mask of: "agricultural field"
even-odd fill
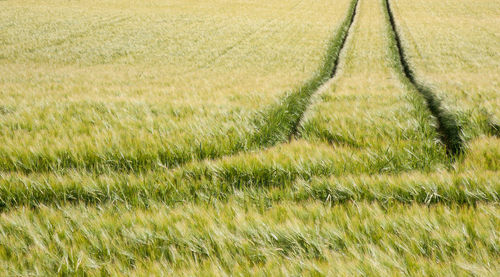
[[[500,2],[493,0],[331,0],[236,0],[66,1],[0,0],[0,245],[0,276],[52,275],[201,276],[211,275],[314,276],[422,276],[498,276],[500,272],[500,32]]]
[[[75,169],[98,171],[115,170],[136,172],[165,167],[171,168],[192,160],[218,157],[286,141],[289,116],[279,102],[288,91],[298,90],[305,83],[322,77],[321,67],[331,36],[342,24],[350,4],[348,0],[341,0],[335,8],[323,1],[280,1],[261,3],[242,2],[164,1],[152,2],[137,10],[129,7],[134,1],[114,1],[79,2],[55,1],[41,2],[9,1],[2,4],[2,46],[1,53],[2,114],[0,164],[4,169],[27,172],[45,172]],[[285,122],[268,121],[268,113],[283,115]]]
[[[442,100],[449,110],[455,114],[463,127],[463,135],[465,140],[474,139],[483,136],[500,136],[500,95],[499,91],[500,81],[500,55],[498,51],[500,35],[496,27],[500,22],[500,3],[496,1],[481,0],[477,1],[443,1],[439,2],[423,0],[424,1],[394,1],[393,7],[398,28],[403,38],[403,46],[406,51],[407,57],[413,68],[415,77],[422,83],[433,88],[436,93]]]

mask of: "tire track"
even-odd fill
[[[334,204],[342,204],[353,201],[360,201],[378,202],[390,205],[395,203],[429,205],[438,204],[462,206],[476,205],[482,203],[500,204],[500,183],[496,173],[491,171],[480,177],[464,173],[457,175],[439,172],[428,175],[421,184],[418,179],[412,178],[412,173],[372,175],[350,175],[332,178],[318,175],[308,181],[307,177],[293,179],[284,173],[280,175],[284,178],[268,176],[257,183],[258,191],[249,189],[246,200],[256,203],[271,203],[275,201],[289,201],[298,202],[316,200]],[[79,183],[89,180],[89,177],[76,175],[68,180],[61,176],[43,178],[39,176],[31,179],[0,174],[0,214],[24,207],[37,209],[43,206],[56,207],[62,205],[71,205],[84,204],[90,206],[96,206],[106,203],[120,203],[132,207],[147,207],[152,202],[160,202],[166,206],[174,206],[180,203],[213,203],[212,200],[223,201],[240,194],[247,188],[239,187],[229,180],[223,178],[216,182],[196,182],[188,179],[184,180],[173,178],[156,178],[146,175],[137,180],[125,175],[121,178],[91,176],[92,180],[82,187]],[[251,196],[257,191],[260,197]],[[283,192],[277,194],[278,189]]]
[[[344,18],[330,40],[323,63],[315,75],[296,90],[288,94],[278,103],[270,106],[256,113],[252,121],[252,127],[236,138],[236,142],[232,142],[229,148],[214,152],[209,151],[213,146],[210,141],[197,149],[186,149],[190,157],[176,153],[172,156],[165,156],[160,159],[161,165],[156,161],[143,161],[139,164],[129,165],[128,160],[119,158],[110,170],[116,171],[133,172],[158,167],[167,168],[176,168],[193,161],[211,160],[231,156],[247,151],[264,149],[278,144],[287,142],[297,134],[299,124],[311,101],[312,96],[327,82],[335,76],[339,62],[340,53],[344,47],[356,14],[359,0],[352,0]],[[80,168],[91,171],[101,172],[108,162],[100,159],[89,158],[82,161],[73,160],[68,154],[69,159],[64,161],[61,169],[71,169]],[[5,171],[20,171],[26,173],[43,172],[52,171],[52,164],[44,167],[28,168],[22,168],[15,165]]]
[[[356,2],[353,9],[352,8],[349,24],[347,27],[342,30],[342,37],[340,43],[339,49],[336,54],[332,65],[331,72],[328,79],[323,81],[323,82],[312,94],[308,96],[306,106],[310,106],[312,96],[318,92],[327,82],[335,77],[340,59],[339,58],[344,49],[345,44],[349,36],[350,30],[356,16],[357,12],[357,7],[360,0],[356,0]],[[297,120],[292,127],[292,131],[289,136],[289,141],[294,137],[298,136],[297,135],[300,124],[303,119],[306,109],[304,109]]]
[[[352,0],[346,15],[336,33],[329,43],[324,63],[316,76],[305,82],[301,87],[284,97],[280,103],[258,113],[254,119],[254,128],[255,132],[248,134],[249,139],[243,138],[238,145],[248,145],[242,148],[231,149],[229,154],[217,155],[208,158],[204,157],[194,160],[211,160],[224,157],[229,157],[245,151],[256,150],[261,150],[282,143],[289,142],[293,137],[297,135],[299,125],[306,111],[310,104],[312,96],[325,84],[335,76],[338,67],[340,54],[344,48],[348,36],[355,18],[358,7],[359,0]],[[178,168],[187,162],[175,164],[172,168]]]
[[[500,126],[496,118],[491,111],[486,111],[484,122],[485,128],[484,132],[489,135],[493,136],[500,137]],[[423,59],[423,56],[419,47],[419,46],[411,32],[407,32],[406,37],[412,42],[410,42],[413,46],[418,58]],[[486,33],[491,36],[498,38],[500,38],[500,36],[498,36],[494,33],[489,31],[488,28],[480,27],[481,31]],[[404,17],[400,17],[398,22],[400,26],[404,26],[404,29],[409,29]],[[455,36],[459,36],[456,30],[450,30]],[[394,5],[395,10],[399,10],[396,2]],[[432,14],[436,17],[438,15]]]
[[[358,6],[359,0],[353,0],[350,6],[346,17],[340,26],[339,30],[336,35],[330,42],[324,64],[317,75],[308,81],[298,89],[287,96],[283,99],[281,104],[263,113],[260,120],[266,123],[258,126],[258,130],[253,136],[252,141],[261,146],[271,146],[281,142],[289,141],[297,135],[299,125],[307,109],[310,105],[312,96],[326,83],[335,76],[339,62],[339,58],[351,29],[356,13]]]
[[[408,62],[395,22],[394,16],[391,7],[390,0],[383,0],[387,16],[389,23],[394,45],[397,53],[395,53],[398,57],[402,72],[406,78],[411,84],[424,98],[428,108],[437,121],[436,129],[439,135],[440,140],[444,144],[449,155],[453,157],[463,153],[464,149],[464,142],[461,136],[462,128],[455,119],[455,116],[445,109],[442,105],[441,101],[431,89],[422,84],[416,79],[415,74]]]

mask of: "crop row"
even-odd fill
[[[243,274],[282,275],[296,274],[319,275],[469,275],[494,276],[499,265],[499,222],[497,205],[481,205],[477,207],[400,205],[389,206],[359,202],[331,207],[317,202],[296,203],[282,202],[266,209],[230,202],[204,205],[185,204],[173,209],[154,203],[146,209],[130,209],[121,205],[106,205],[96,208],[81,205],[57,208],[43,207],[35,211],[23,209],[2,215],[0,219],[0,268],[5,275],[27,275],[45,273],[65,275],[85,274],[94,275],[148,275],[152,274],[195,275]]]

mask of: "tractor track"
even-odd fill
[[[243,152],[265,149],[288,141],[297,135],[300,123],[304,114],[310,105],[312,96],[326,83],[334,77],[338,67],[340,54],[344,47],[356,14],[359,0],[352,0],[344,18],[330,40],[323,63],[313,77],[305,82],[297,89],[285,95],[280,102],[258,111],[253,118],[253,127],[244,134],[238,137],[234,147],[225,151],[207,154],[203,147],[187,150],[191,152],[190,158],[176,157],[171,160],[160,158],[161,167],[171,169],[180,167],[189,162],[209,160],[233,156]],[[61,167],[54,165],[55,168],[64,169],[71,169],[82,168],[89,171],[101,172],[101,166],[106,166],[107,161],[91,158],[81,161],[77,161],[70,158],[62,162]],[[112,166],[111,171],[130,172],[136,172],[155,168],[158,163],[154,161],[149,161],[144,164],[129,164],[127,160],[119,160]],[[23,168],[13,164],[12,168],[5,169],[4,172],[16,171],[26,173],[47,172],[53,170],[52,164],[45,167]],[[87,32],[83,32],[70,36],[75,38]]]
[[[249,138],[248,141],[243,143],[250,146],[245,148],[231,150],[230,153],[207,158],[199,158],[194,160],[201,161],[233,156],[243,152],[254,150],[262,150],[283,143],[289,142],[292,138],[297,136],[300,124],[305,113],[311,102],[311,97],[336,75],[341,52],[343,51],[346,41],[350,33],[356,14],[358,8],[359,0],[352,0],[346,15],[334,36],[330,41],[324,63],[320,69],[318,74],[304,83],[301,87],[285,96],[278,105],[272,106],[258,113],[254,119],[255,125],[255,131],[248,134]],[[177,168],[186,163],[180,163],[173,166],[167,166],[167,168]]]
[[[351,27],[353,25],[357,12],[359,1],[360,0],[356,0],[354,7],[350,13],[350,18],[348,26],[340,32],[341,36],[340,47],[339,45],[338,51],[334,54],[335,58],[333,62],[330,74],[328,79],[324,80],[319,87],[314,90],[314,92],[309,95],[306,100],[306,107],[301,113],[299,117],[292,127],[292,130],[289,136],[289,140],[297,136],[299,127],[304,115],[307,108],[310,104],[312,95],[317,93],[321,88],[324,85],[330,80],[334,78],[336,75],[341,54],[345,47],[345,44],[350,33]]]
[[[338,68],[340,54],[344,48],[346,40],[350,33],[351,27],[354,21],[358,7],[359,0],[352,0],[346,17],[340,26],[335,36],[330,42],[324,64],[317,75],[305,83],[298,89],[285,97],[280,105],[264,113],[262,117],[264,118],[266,123],[258,127],[258,131],[254,134],[253,139],[258,141],[257,145],[266,146],[270,146],[290,140],[298,135],[300,123],[306,111],[310,105],[312,96],[326,83],[335,76]]]
[[[405,77],[411,84],[424,98],[428,108],[432,115],[436,118],[437,122],[436,131],[438,132],[440,140],[445,146],[448,154],[453,157],[461,154],[464,150],[464,142],[461,136],[462,128],[455,119],[455,116],[445,109],[442,105],[441,101],[430,88],[422,84],[416,79],[415,74],[407,59],[395,21],[393,12],[391,8],[390,0],[384,0],[385,8],[391,31],[393,35],[395,45],[397,49],[397,53],[402,71]]]

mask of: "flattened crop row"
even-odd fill
[[[474,205],[478,203],[500,203],[500,190],[499,173],[490,171],[469,171],[462,173],[452,173],[441,171],[433,173],[403,173],[395,175],[383,174],[377,176],[363,175],[354,175],[323,177],[314,177],[305,172],[292,173],[275,168],[242,176],[219,176],[217,171],[210,172],[211,177],[189,178],[182,174],[175,176],[154,172],[140,176],[133,175],[113,174],[96,176],[77,173],[62,175],[49,175],[29,176],[5,175],[0,180],[0,211],[10,210],[22,206],[37,207],[41,205],[56,206],[69,203],[100,204],[109,202],[123,203],[129,206],[147,207],[151,202],[160,202],[166,205],[174,206],[178,203],[190,202],[199,203],[209,203],[216,200],[223,201],[236,195],[244,202],[271,204],[285,200],[295,201],[318,200],[333,204],[338,204],[355,201],[367,201],[385,203],[401,203]]]

